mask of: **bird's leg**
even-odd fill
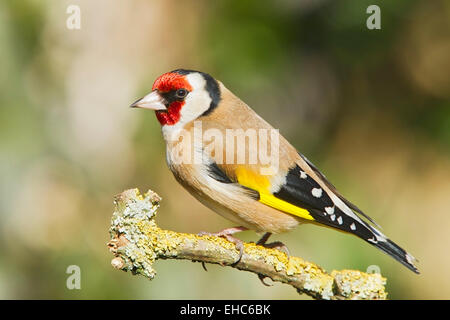
[[[267,248],[275,248],[285,253],[289,259],[290,254],[288,249],[286,245],[279,241],[274,242],[270,243],[266,243],[272,233],[268,232],[266,232],[255,244],[260,245]],[[267,276],[266,276],[259,274],[258,277],[262,284],[266,286],[271,286],[273,285],[269,284],[264,281]]]
[[[238,259],[232,264],[234,265],[238,263],[241,259],[244,251],[244,248],[243,241],[233,236],[231,236],[235,233],[248,230],[248,228],[241,226],[237,227],[235,227],[227,228],[215,233],[203,232],[201,232],[197,235],[202,236],[206,235],[213,236],[222,237],[235,244],[237,250],[238,249],[239,250],[239,254]],[[203,262],[202,264],[204,269],[206,270],[205,264]]]
[[[255,244],[259,245],[264,246],[264,245],[271,235],[273,233],[267,232],[257,241],[257,243]]]
[[[283,243],[279,241],[272,242],[270,243],[266,243],[269,238],[271,235],[271,233],[270,232],[266,232],[256,244],[264,247],[269,248],[277,249],[285,253],[288,257],[289,259],[290,253],[288,247]]]

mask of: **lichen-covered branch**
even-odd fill
[[[115,197],[115,208],[110,229],[111,241],[107,244],[114,256],[111,263],[115,268],[143,275],[152,280],[156,274],[152,264],[158,259],[185,259],[228,266],[241,270],[248,271],[293,286],[300,293],[304,293],[317,299],[386,299],[387,294],[384,288],[386,280],[379,274],[369,274],[353,270],[332,271],[328,273],[320,267],[297,257],[289,257],[279,250],[266,248],[252,243],[244,243],[244,255],[237,264],[232,264],[237,260],[239,253],[234,244],[225,239],[213,236],[201,236],[160,229],[155,222],[155,216],[159,205],[160,197],[152,191],[148,191],[145,195],[141,195],[137,189],[130,189]]]

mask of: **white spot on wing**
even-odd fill
[[[342,216],[339,216],[337,219],[337,222],[340,224],[338,225],[342,225],[343,221]]]
[[[352,218],[361,223],[364,224],[358,216],[340,199],[332,192],[328,194],[329,195],[335,205],[348,216],[352,217]]]
[[[335,221],[335,216],[333,213],[330,217],[332,221]]]
[[[300,170],[300,176],[302,179],[306,179],[307,177],[307,175],[304,171]]]
[[[331,214],[333,214],[335,209],[333,208],[335,207],[325,207],[325,209],[326,213]]]
[[[312,193],[313,196],[317,198],[320,198],[322,195],[322,189],[320,188],[313,188],[311,193]]]
[[[415,258],[409,254],[407,252],[406,257],[407,262],[413,265],[414,263]]]
[[[352,230],[356,230],[355,222],[354,224],[353,222],[350,226],[351,231]]]

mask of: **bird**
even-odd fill
[[[154,82],[150,93],[132,103],[130,107],[154,110],[166,144],[166,161],[176,180],[192,195],[205,206],[238,225],[212,234],[226,238],[234,242],[242,257],[243,243],[232,235],[238,232],[252,229],[263,236],[256,244],[280,249],[287,248],[282,242],[266,243],[271,235],[289,231],[302,224],[310,223],[357,236],[392,257],[412,271],[419,274],[415,258],[381,232],[379,225],[354,204],[342,196],[336,188],[316,166],[294,147],[274,128],[220,82],[207,73],[185,69],[177,69],[160,75]]]

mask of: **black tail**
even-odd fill
[[[360,219],[357,220],[346,214],[339,208],[335,207],[333,212],[328,213],[315,210],[310,210],[310,213],[314,216],[315,222],[335,228],[339,230],[353,234],[378,248],[401,263],[409,269],[418,274],[420,273],[413,263],[417,260],[403,249],[390,240],[377,229],[366,222]]]
[[[367,241],[389,255],[401,263],[409,269],[417,274],[421,274],[417,268],[414,264],[416,260],[415,258],[403,249],[389,239],[384,240],[386,241],[376,241],[378,242]]]

